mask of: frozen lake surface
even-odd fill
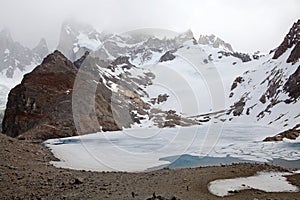
[[[187,127],[167,128],[162,129],[156,128],[127,129],[122,131],[112,132],[104,132],[66,138],[47,140],[44,144],[50,148],[54,154],[61,161],[54,161],[51,163],[58,167],[89,170],[96,171],[124,171],[133,172],[157,169],[163,167],[172,167],[170,168],[204,166],[242,162],[251,162],[290,163],[294,168],[299,169],[300,151],[300,142],[299,137],[296,141],[286,140],[279,142],[261,142],[265,137],[277,134],[278,130],[263,126],[234,124],[215,124],[213,125],[207,125]]]

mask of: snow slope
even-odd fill
[[[21,71],[19,68],[15,69],[13,76],[14,77],[7,77],[6,74],[6,70],[1,71],[0,74],[0,89],[1,87],[0,96],[0,110],[5,110],[7,99],[8,95],[10,90],[21,82],[23,78],[23,75],[30,72],[34,69],[37,64],[38,63],[33,62],[31,65],[25,66],[24,70]]]
[[[233,96],[228,99],[230,100],[232,105],[242,99],[245,103],[243,111],[239,116],[235,117],[229,115],[233,122],[246,123],[257,123],[271,126],[272,127],[276,127],[282,130],[294,127],[299,122],[300,112],[300,105],[299,101],[293,101],[288,95],[287,91],[285,91],[284,86],[289,78],[297,69],[299,65],[299,61],[294,64],[285,62],[290,54],[292,49],[290,49],[277,59],[272,59],[272,54],[268,55],[257,63],[253,69],[249,69],[240,76],[243,79],[241,83],[238,83],[236,88],[231,91]],[[251,61],[249,64],[253,64]]]

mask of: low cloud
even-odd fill
[[[267,52],[271,49],[276,47],[282,40],[294,21],[300,18],[299,8],[300,6],[300,1],[296,0],[266,0],[262,1],[258,0],[249,0],[245,1],[233,0],[204,0],[200,1],[196,0],[177,1],[171,0],[153,0],[149,1],[143,0],[70,0],[54,0],[50,1],[32,0],[21,1],[17,0],[1,0],[0,17],[0,28],[8,27],[11,31],[14,38],[24,44],[31,47],[37,44],[41,37],[45,37],[49,44],[50,48],[54,49],[57,45],[61,24],[65,19],[74,18],[80,21],[90,23],[100,31],[104,30],[116,32],[123,32],[141,28],[160,28],[180,32],[190,28],[194,31],[196,37],[198,38],[200,34],[208,34],[212,33],[231,43],[235,50],[239,51],[252,52],[256,50],[260,50]]]

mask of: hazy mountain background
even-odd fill
[[[275,48],[285,35],[291,24],[297,20],[300,16],[299,9],[300,5],[300,1],[296,0],[289,0],[285,1],[277,0],[247,0],[245,1],[233,0],[222,1],[218,0],[205,0],[199,1],[195,0],[179,1],[166,0],[162,1],[158,0],[147,1],[133,0],[128,1],[116,0],[80,0],[74,1],[70,0],[58,1],[60,0],[47,1],[29,0],[25,1],[11,0],[1,0],[0,15],[0,29],[6,27],[11,30],[12,36],[15,40],[20,42],[24,45],[33,48],[38,42],[42,36],[46,39],[50,50],[56,49],[58,42],[61,23],[67,18],[73,18],[91,24],[99,31],[106,30],[119,33],[142,28],[158,28],[167,29],[178,32],[182,32],[191,28],[197,38],[200,34],[208,35],[212,33],[230,43],[235,50],[243,52],[253,52],[257,50],[267,53],[270,49]]]

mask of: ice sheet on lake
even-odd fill
[[[269,161],[275,158],[291,160],[296,160],[300,159],[300,145],[299,138],[294,141],[287,140],[282,142],[261,142],[265,137],[276,133],[276,130],[266,127],[251,125],[225,124],[223,127],[219,124],[211,126],[206,125],[181,128],[170,128],[160,129],[156,128],[148,129],[131,129],[114,132],[97,133],[67,138],[47,140],[45,143],[61,161],[56,162],[52,162],[55,166],[60,167],[98,171],[142,171],[162,165],[170,164],[172,160],[165,160],[160,158],[186,154],[201,157],[207,156],[214,157],[224,157],[228,156],[246,160],[261,161]]]

